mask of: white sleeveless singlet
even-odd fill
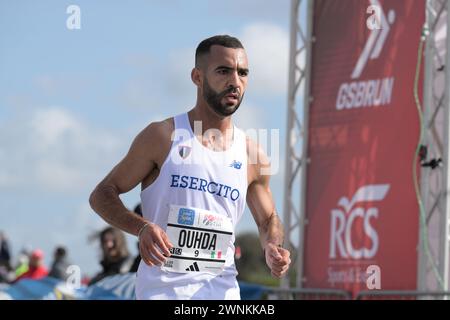
[[[216,152],[204,146],[195,136],[189,122],[188,113],[174,117],[175,131],[171,148],[155,181],[141,192],[142,211],[144,218],[158,225],[170,235],[174,250],[165,266],[150,267],[141,260],[137,274],[136,285],[136,299],[240,299],[240,292],[236,277],[237,273],[234,261],[234,230],[245,209],[247,188],[247,157],[245,133],[234,126],[233,141],[231,146],[225,151]]]

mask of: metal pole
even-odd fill
[[[283,208],[285,231],[285,245],[290,246],[291,226],[292,201],[291,197],[292,193],[292,182],[291,182],[293,171],[292,157],[294,153],[293,147],[294,127],[295,105],[295,80],[296,70],[295,70],[297,43],[297,32],[298,10],[300,2],[299,0],[291,0],[290,21],[290,43],[289,64],[288,87],[288,106],[287,119],[286,146],[285,167],[284,190],[284,199]],[[286,288],[290,288],[289,277],[284,277],[281,282],[281,287]]]
[[[423,111],[423,115],[424,123],[429,123],[430,113],[433,103],[432,89],[431,84],[433,80],[433,66],[434,52],[433,48],[434,36],[434,30],[430,30],[429,26],[433,24],[434,20],[430,10],[427,10],[428,6],[432,5],[428,2],[433,0],[427,0],[425,3],[426,25],[430,31],[426,40],[424,54],[425,54],[424,61]],[[419,231],[418,254],[418,290],[427,290],[427,278],[428,258],[425,251],[428,239],[424,237],[428,234],[428,232],[424,233],[424,230],[428,231],[428,226],[426,222],[422,220],[422,214],[419,206]],[[429,168],[421,168],[420,172],[421,180],[420,178],[421,196],[424,207],[426,211],[428,207],[429,181],[428,172]],[[422,143],[423,145],[428,146],[429,132],[425,132]]]
[[[449,7],[449,4],[447,0],[447,28],[446,51],[445,74],[445,98],[443,108],[444,106],[444,129],[443,144],[444,148],[443,157],[443,185],[441,197],[442,212],[441,219],[440,242],[439,246],[440,250],[439,261],[439,271],[443,281],[443,286],[442,290],[447,291],[449,284],[449,219],[450,201],[449,192],[450,188],[449,169],[450,162],[449,158],[450,140],[450,131],[449,127],[450,123],[450,99],[449,94],[450,72],[450,15],[448,11]]]
[[[307,170],[310,160],[308,156],[309,128],[309,114],[310,106],[313,97],[310,96],[311,72],[311,52],[313,40],[312,32],[313,26],[313,10],[314,8],[313,1],[309,0],[307,4],[307,31],[305,46],[306,51],[304,77],[305,84],[304,91],[303,114],[303,123],[302,132],[303,136],[302,147],[302,156],[303,162],[300,169],[301,184],[300,191],[299,231],[298,254],[299,260],[297,264],[297,287],[301,288],[303,287],[304,263],[304,244],[305,238],[304,233],[307,222],[306,215],[306,205],[307,177]]]
[[[310,98],[309,97],[310,79],[311,44],[313,4],[312,0],[291,0],[289,73],[288,86],[288,101],[286,145],[284,198],[284,222],[286,227],[285,238],[285,243],[290,243],[293,235],[298,235],[297,249],[297,258],[291,267],[291,272],[295,270],[297,274],[296,287],[302,287],[303,283],[304,220],[306,185],[306,175],[308,136],[308,122]],[[306,4],[307,12],[307,22],[304,28],[299,23],[300,7],[302,3]],[[297,103],[298,90],[303,82],[304,98],[303,112],[298,110]],[[289,277],[281,281],[281,288],[290,288]],[[304,65],[298,61],[299,55],[305,52],[305,60]],[[301,35],[301,43],[298,42]],[[299,188],[300,194],[296,193]]]

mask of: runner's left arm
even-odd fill
[[[267,157],[260,147],[254,145],[249,147],[257,152],[257,160],[255,165],[251,164],[249,178],[250,183],[247,192],[247,203],[258,227],[262,247],[264,250],[266,262],[271,271],[272,275],[276,277],[282,277],[287,273],[291,260],[289,251],[283,248],[284,234],[283,226],[276,211],[275,206],[269,184],[271,176],[265,173],[270,172],[270,165]]]

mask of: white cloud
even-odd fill
[[[277,25],[263,22],[250,24],[246,26],[238,33],[238,37],[242,42],[248,54],[250,72],[248,89],[257,94],[272,95],[282,94],[287,92],[289,49],[289,36],[287,30]],[[184,101],[183,108],[188,103],[193,103],[195,98],[196,89],[190,78],[190,72],[194,65],[195,50],[194,46],[189,48],[181,48],[169,54],[165,92],[169,94],[171,99],[178,101]]]
[[[130,141],[124,139],[131,139],[86,124],[66,109],[59,107],[50,107],[52,108],[39,109],[29,114],[15,119],[0,127],[0,134],[2,138],[2,153],[9,157],[2,156],[2,165],[0,169],[0,188],[9,188],[13,187],[26,188],[37,188],[41,190],[64,192],[82,191],[92,187],[123,155]]]
[[[288,69],[289,49],[289,36],[286,30],[276,25],[265,23],[255,23],[249,25],[244,28],[240,37],[248,55],[250,72],[249,85],[249,90],[253,90],[257,93],[268,95],[273,94],[281,94],[287,92]]]
[[[64,134],[78,134],[83,131],[80,123],[77,122],[73,116],[63,109],[54,107],[49,109],[37,110],[34,115],[30,120],[31,127],[32,131],[35,135],[36,140],[39,144],[35,145],[40,148],[45,149],[57,144]]]

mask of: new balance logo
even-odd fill
[[[242,163],[238,161],[234,160],[229,166],[230,167],[232,167],[236,169],[241,169],[242,165]]]
[[[199,268],[197,262],[195,262],[187,268],[184,270],[189,271],[199,271]]]

